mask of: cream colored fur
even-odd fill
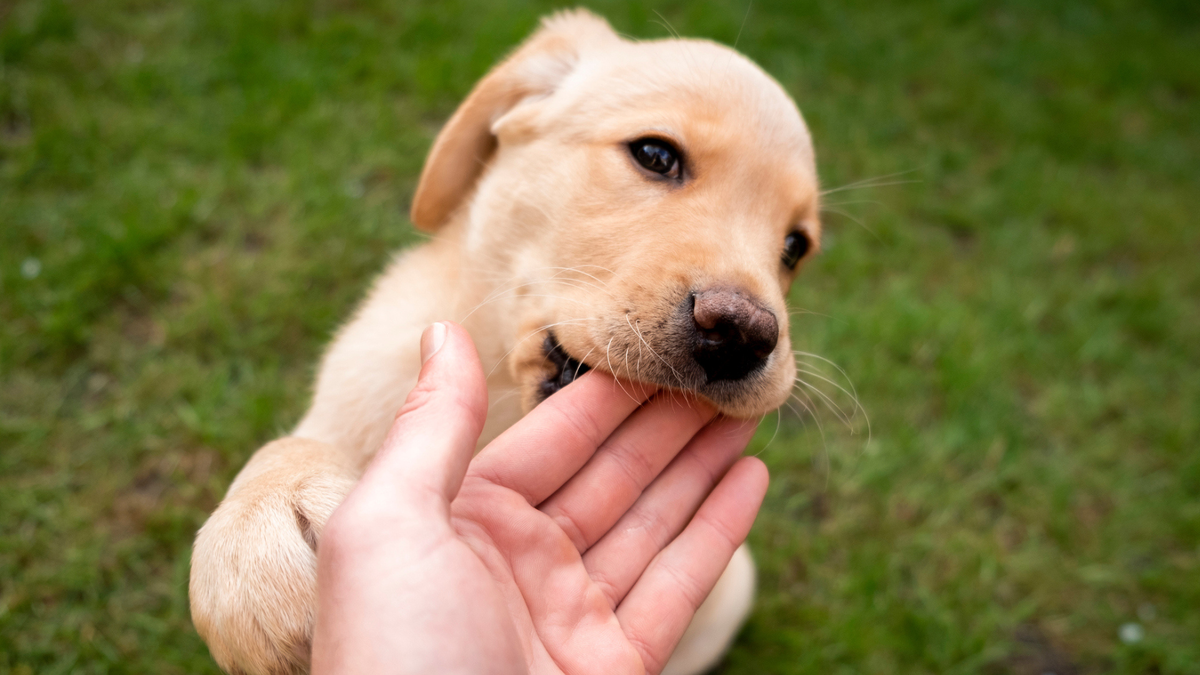
[[[396,257],[350,321],[338,334],[322,361],[311,408],[290,436],[266,445],[253,456],[196,539],[190,586],[193,621],[219,664],[231,674],[306,672],[315,603],[315,550],[325,521],[357,479],[416,380],[419,334],[434,320],[458,320],[472,333],[488,375],[490,408],[484,443],[537,403],[537,386],[548,374],[542,339],[551,329],[567,353],[598,369],[671,387],[683,382],[662,355],[672,348],[661,327],[689,290],[722,285],[740,288],[774,313],[779,322],[780,342],[759,374],[718,390],[700,390],[728,415],[759,416],[787,400],[794,375],[784,298],[794,274],[779,263],[784,237],[795,228],[805,231],[815,247],[819,237],[816,175],[810,137],[795,106],[780,87],[742,55],[710,42],[687,40],[632,42],[619,38],[604,21],[580,10],[548,17],[539,31],[481,81],[437,137],[414,199],[412,220],[433,239]],[[754,565],[743,546],[699,613],[665,671],[676,675],[703,672],[720,658],[750,609],[754,591]],[[628,143],[647,134],[672,140],[686,155],[687,181],[677,186],[649,179],[630,157]]]

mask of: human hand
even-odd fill
[[[313,673],[655,673],[661,670],[697,609],[750,529],[767,487],[767,471],[759,459],[738,457],[754,431],[755,422],[716,417],[712,407],[591,372],[542,403],[471,460],[487,411],[485,378],[470,338],[460,326],[435,323],[422,338],[423,369],[386,440],[355,489],[327,522],[318,549],[318,610],[313,646]]]

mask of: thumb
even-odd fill
[[[409,394],[392,427],[362,480],[381,480],[393,491],[398,484],[414,489],[406,493],[412,496],[427,495],[449,503],[456,495],[473,454],[487,414],[487,397],[486,382],[478,354],[468,333],[459,325],[449,322],[438,322],[427,328],[421,338],[422,367],[416,385]]]

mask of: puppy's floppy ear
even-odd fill
[[[418,229],[427,232],[435,231],[444,223],[472,188],[497,144],[493,129],[495,122],[523,101],[550,95],[575,68],[583,51],[589,46],[619,39],[604,20],[582,9],[555,13],[542,20],[542,27],[480,81],[440,132],[426,161],[412,204],[411,219]]]

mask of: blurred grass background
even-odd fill
[[[1200,673],[1200,85],[1200,6],[1190,0],[1065,2],[715,0],[708,2],[598,0],[589,4],[626,34],[648,38],[680,33],[734,43],[780,80],[798,101],[812,128],[826,187],[897,173],[904,184],[830,194],[825,251],[795,286],[796,345],[844,367],[872,421],[869,443],[861,416],[843,426],[832,412],[767,419],[755,444],[774,472],[770,496],[751,540],[762,568],[757,609],[721,673]],[[191,539],[249,453],[299,419],[319,350],[393,250],[415,240],[405,213],[422,160],[436,130],[478,77],[555,5],[536,1],[238,0],[0,1],[0,673],[217,673],[187,617],[186,580]]]

